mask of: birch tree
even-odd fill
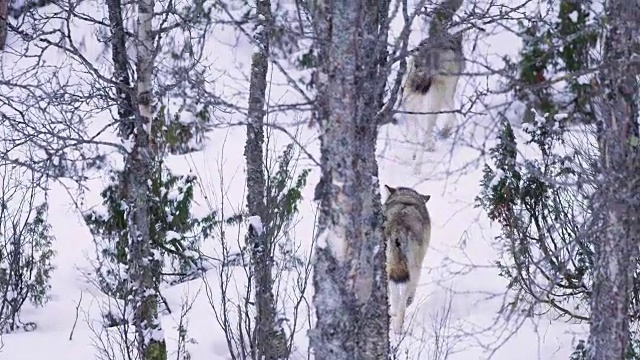
[[[138,10],[138,25],[136,49],[137,57],[136,67],[137,79],[137,90],[136,94],[137,106],[131,135],[120,134],[124,141],[132,141],[133,146],[126,158],[125,172],[127,191],[124,195],[129,209],[126,216],[130,235],[130,253],[129,276],[131,280],[134,315],[133,320],[136,334],[137,348],[140,358],[144,360],[163,360],[167,358],[166,345],[161,322],[158,315],[158,297],[157,290],[161,275],[162,258],[158,258],[152,250],[150,233],[149,192],[148,184],[156,158],[151,131],[154,114],[154,106],[152,80],[154,53],[153,18],[154,0],[141,0],[137,2]],[[116,63],[116,75],[118,69]]]
[[[387,301],[384,245],[381,228],[382,220],[377,166],[375,150],[378,131],[378,113],[381,109],[386,76],[384,71],[388,25],[388,1],[364,1],[338,0],[330,2],[318,2],[313,12],[319,68],[315,81],[318,86],[318,122],[320,129],[322,178],[316,189],[316,196],[320,203],[320,210],[313,283],[315,290],[313,301],[316,309],[317,323],[308,336],[316,358],[341,360],[354,359],[386,359],[389,350]]]
[[[2,76],[2,124],[7,130],[5,140],[14,153],[2,151],[2,161],[31,169],[49,179],[71,178],[82,184],[88,171],[104,170],[106,151],[116,149],[116,157],[123,159],[124,167],[119,173],[117,191],[124,216],[126,243],[127,300],[133,307],[132,325],[135,330],[135,352],[127,355],[143,359],[167,359],[166,346],[158,311],[159,293],[165,249],[160,247],[167,229],[159,229],[160,223],[154,221],[153,205],[163,202],[159,194],[163,188],[162,161],[168,154],[179,155],[192,151],[209,115],[210,106],[215,100],[208,92],[206,98],[197,86],[202,86],[201,44],[210,22],[211,5],[203,1],[195,1],[179,8],[171,1],[140,1],[125,3],[118,0],[109,0],[104,3],[88,2],[75,3],[53,2],[48,8],[30,13],[11,30],[17,35],[12,54],[15,59],[26,59],[35,65],[21,65],[22,72],[12,72],[4,66]],[[112,65],[102,55],[96,60],[86,53],[84,44],[91,41],[107,44],[106,50],[111,52]],[[65,62],[41,67],[37,60],[50,56],[51,48],[63,54]],[[168,109],[161,101],[183,99],[181,107]],[[104,121],[105,117],[96,118],[96,114],[106,115],[113,108],[117,113],[112,122]],[[81,33],[77,29],[88,25],[94,27],[96,32]],[[31,150],[21,157],[15,157],[23,147]],[[189,116],[191,121],[181,121],[178,115]],[[112,137],[102,135],[117,133],[117,141]],[[103,11],[108,21],[99,17]],[[90,130],[90,123],[99,125]]]

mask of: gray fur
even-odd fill
[[[429,90],[433,81],[433,77],[437,75],[458,75],[466,68],[462,44],[463,38],[463,32],[455,34],[446,33],[443,37],[435,40],[429,39],[430,40],[419,45],[417,53],[412,58],[412,69],[409,69],[413,76],[409,76],[407,80],[407,90],[421,94],[426,94]],[[454,61],[456,68],[455,72],[448,70],[447,60],[442,58],[442,54],[446,51],[452,51],[454,55]]]
[[[423,260],[430,242],[431,230],[431,221],[426,205],[431,195],[423,195],[410,188],[404,187],[393,188],[386,185],[388,196],[384,204],[384,234],[387,250],[387,272],[389,280],[392,315],[396,317],[396,328],[402,328],[405,310],[413,301],[421,270]],[[400,294],[399,286],[404,288]]]
[[[389,192],[393,191],[385,202],[385,214],[391,217],[395,214],[401,213],[406,214],[410,207],[417,210],[420,216],[420,221],[430,225],[430,218],[429,213],[426,207],[426,204],[430,198],[430,195],[423,195],[410,188],[403,187],[399,187],[392,190],[388,188]],[[413,226],[410,226],[415,230],[418,229]],[[416,225],[414,221],[411,225]],[[419,219],[411,219],[415,221]]]
[[[452,34],[446,33],[431,37],[419,45],[417,51],[409,57],[408,69],[403,78],[399,100],[399,110],[405,112],[402,123],[404,128],[405,141],[415,144],[422,144],[424,148],[415,150],[413,157],[416,162],[415,173],[419,175],[422,162],[424,150],[434,151],[436,138],[434,132],[436,120],[441,118],[445,120],[442,132],[443,137],[449,137],[457,123],[455,97],[459,79],[466,66],[463,50],[463,33]]]

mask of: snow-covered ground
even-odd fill
[[[454,139],[440,142],[436,151],[427,154],[419,176],[414,175],[410,149],[400,143],[399,128],[389,124],[381,130],[378,147],[381,185],[413,186],[419,191],[432,196],[428,205],[433,221],[432,243],[426,259],[416,301],[408,310],[407,333],[400,346],[401,359],[437,359],[431,354],[436,344],[434,328],[451,351],[450,359],[514,359],[568,359],[575,335],[585,328],[544,319],[517,319],[506,325],[497,313],[504,300],[505,283],[493,264],[498,255],[492,241],[498,230],[492,226],[480,209],[474,208],[474,199],[480,191],[481,167],[485,161],[482,151],[493,143],[485,139],[493,121],[481,105],[475,105],[476,114],[466,119],[458,119],[461,125]],[[84,274],[94,253],[91,235],[64,188],[56,183],[50,193],[50,219],[56,239],[54,246],[57,253],[52,281],[52,299],[43,309],[27,307],[22,316],[24,320],[38,323],[34,332],[3,335],[0,358],[9,360],[50,359],[83,360],[97,358],[98,336],[100,332],[100,308],[105,306],[105,299],[87,280]],[[227,215],[242,208],[244,201],[244,127],[232,127],[212,131],[205,151],[169,159],[169,166],[178,173],[192,172],[201,177],[203,188],[198,190],[196,213],[208,211],[208,202],[217,207],[223,203]],[[175,350],[181,301],[185,298],[196,298],[188,315],[188,336],[194,340],[186,344],[192,359],[229,359],[226,341],[215,314],[220,311],[219,271],[213,268],[206,275],[206,282],[199,279],[166,289],[164,294],[173,311],[162,318],[170,352]],[[248,92],[248,77],[252,49],[249,42],[230,26],[221,26],[207,45],[215,61],[210,76],[216,79],[216,90],[225,93]],[[300,246],[300,254],[308,254],[313,236],[314,210],[313,194],[319,171],[309,160],[301,158],[297,170],[312,169],[301,206],[299,220],[289,234]],[[469,57],[480,62],[493,61],[504,55],[516,55],[520,44],[513,35],[505,32],[492,33],[489,29],[473,52],[470,45],[465,49]],[[464,106],[474,94],[498,87],[497,78],[469,77],[462,78],[458,91],[458,102]],[[293,102],[295,94],[278,71],[274,69],[269,103]],[[314,157],[319,158],[316,130],[304,124],[290,131],[299,133],[298,139]],[[302,305],[294,358],[307,357],[307,307]],[[100,202],[99,193],[105,184],[99,179],[92,180],[83,204],[87,208]],[[243,293],[245,278],[240,268],[232,274],[231,292]],[[288,136],[274,132],[270,148],[278,152],[289,140]],[[204,244],[204,251],[215,257],[220,247],[212,241]],[[469,74],[482,72],[482,66],[471,62],[467,65]],[[229,122],[242,121],[242,114],[223,114]],[[485,105],[498,104],[502,99],[496,96],[485,98]],[[241,239],[244,227],[227,230],[238,233],[231,237]],[[394,34],[398,34],[403,21],[399,20],[393,23]],[[293,286],[294,280],[289,278],[280,285],[282,289]],[[92,52],[89,34],[86,38],[88,51],[98,54],[97,44]],[[273,121],[295,121],[283,114]],[[414,45],[421,36],[417,31],[411,39]],[[4,66],[12,66],[9,56],[5,55]],[[442,326],[442,315],[447,314],[446,326]],[[234,319],[235,307],[227,312]],[[213,294],[207,297],[207,283]],[[238,102],[245,100],[236,98],[229,101]]]

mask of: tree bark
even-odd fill
[[[604,68],[600,75],[601,92],[597,99],[601,177],[594,207],[600,215],[603,228],[594,244],[595,255],[593,291],[591,301],[590,346],[589,359],[598,360],[624,359],[629,345],[629,306],[640,236],[640,227],[638,216],[640,209],[640,194],[637,190],[640,179],[640,157],[638,151],[638,98],[639,94],[638,77],[639,62],[632,57],[637,56],[640,35],[640,0],[613,0],[608,2],[606,10],[610,28],[605,40]]]
[[[153,118],[152,93],[152,73],[154,57],[154,43],[152,33],[153,1],[143,0],[138,2],[137,72],[137,80],[136,107],[134,103],[129,72],[129,63],[126,47],[125,29],[122,17],[122,5],[120,0],[108,0],[107,4],[111,31],[111,47],[114,66],[114,80],[119,83],[116,88],[119,123],[119,135],[124,140],[133,140],[133,147],[127,156],[125,174],[125,196],[130,208],[128,223],[130,238],[129,276],[132,286],[134,317],[133,323],[136,332],[137,350],[142,360],[167,360],[166,346],[158,311],[158,286],[161,281],[162,258],[158,258],[159,251],[153,251],[150,230],[150,205],[148,181],[152,176],[157,155],[153,145],[151,129]]]
[[[0,51],[4,50],[6,43],[8,28],[7,24],[8,20],[8,9],[10,0],[0,0]]]
[[[116,87],[116,92],[118,105],[119,129],[121,137],[127,137],[132,133],[133,127],[134,115],[131,92],[131,82],[129,72],[130,65],[127,54],[125,29],[122,17],[122,9],[121,0],[107,0],[108,12],[111,30],[111,48],[114,71],[113,78],[120,85]]]
[[[268,212],[265,206],[265,173],[263,148],[264,142],[264,124],[268,65],[270,49],[271,9],[270,0],[256,0],[257,29],[254,35],[255,47],[252,60],[248,107],[247,136],[244,154],[246,160],[247,172],[246,184],[247,188],[247,208],[249,215],[259,217],[261,224],[269,224]],[[247,240],[251,250],[251,261],[256,310],[255,320],[252,337],[252,359],[279,359],[286,358],[286,343],[283,339],[283,334],[275,327],[275,303],[273,294],[272,259],[272,244],[267,232],[263,229],[257,229],[250,225]]]
[[[167,360],[166,344],[158,311],[158,296],[157,292],[161,278],[162,258],[159,251],[153,251],[150,230],[150,205],[148,181],[151,177],[157,155],[154,147],[152,130],[153,112],[152,98],[153,94],[152,74],[154,58],[153,19],[154,0],[139,0],[137,3],[138,9],[137,68],[137,111],[133,135],[134,145],[128,157],[128,169],[125,170],[128,178],[130,213],[130,278],[133,285],[134,319],[133,319],[139,355],[142,360]]]
[[[314,16],[320,64],[318,110],[321,133],[321,156],[322,178],[316,192],[321,203],[314,275],[315,294],[313,300],[316,310],[317,323],[309,335],[317,359],[387,359],[389,349],[388,328],[389,323],[385,271],[385,247],[381,229],[382,219],[377,164],[375,151],[378,132],[377,114],[382,108],[382,95],[387,74],[384,70],[386,49],[387,29],[385,24],[388,14],[388,1],[361,1],[344,0],[320,3]]]

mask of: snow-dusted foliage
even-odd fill
[[[34,330],[37,324],[22,318],[21,313],[25,304],[29,302],[36,306],[42,306],[48,301],[50,286],[49,281],[53,267],[52,263],[54,252],[51,247],[54,239],[47,221],[48,211],[48,203],[44,201],[34,178],[18,168],[5,165],[0,170],[0,334],[11,332],[23,329],[27,331]]]
[[[485,165],[482,194],[478,198],[478,204],[486,209],[490,219],[499,223],[502,228],[502,234],[498,239],[502,249],[502,259],[498,263],[502,276],[508,279],[510,294],[509,309],[539,314],[552,310],[560,315],[583,319],[588,316],[588,297],[591,279],[590,265],[593,253],[589,240],[582,231],[590,212],[585,204],[592,191],[584,184],[577,186],[576,181],[584,181],[577,164],[585,160],[584,156],[567,150],[571,145],[564,142],[559,131],[553,131],[556,121],[550,119],[527,124],[521,137],[526,138],[519,144],[510,123],[505,121],[502,125],[498,143],[491,151],[492,165]],[[533,146],[542,156],[533,158],[526,158],[517,150]],[[537,141],[541,147],[535,147]]]
[[[551,310],[562,316],[584,320],[588,319],[593,257],[592,236],[584,232],[591,210],[587,204],[594,191],[593,173],[587,170],[595,160],[595,137],[587,130],[583,135],[572,132],[571,123],[591,124],[595,122],[591,105],[587,100],[587,95],[592,89],[580,79],[581,72],[588,71],[594,60],[590,52],[596,44],[598,35],[590,2],[562,1],[541,10],[553,13],[554,17],[535,16],[521,23],[524,35],[520,61],[514,70],[515,97],[524,103],[527,109],[522,119],[505,119],[500,126],[499,143],[490,151],[493,164],[485,165],[482,194],[478,198],[478,204],[486,210],[490,218],[502,226],[502,234],[499,238],[503,257],[499,264],[502,276],[509,280],[510,299],[509,309],[538,314]],[[514,131],[511,123],[522,123],[521,131]],[[550,82],[555,86],[542,86]]]
[[[171,282],[195,276],[199,270],[199,244],[202,239],[200,229],[203,220],[193,218],[190,209],[193,199],[193,187],[196,179],[192,176],[175,176],[165,167],[160,167],[150,182],[149,193],[152,200],[150,206],[150,230],[153,250],[163,262],[164,281]],[[126,299],[131,285],[127,277],[126,267],[130,259],[129,248],[130,231],[127,226],[127,204],[122,200],[124,188],[121,171],[112,175],[110,185],[102,192],[103,202],[106,211],[92,210],[85,214],[85,219],[95,237],[97,249],[96,276],[101,289],[105,294],[120,299]]]
[[[638,102],[637,82],[623,65],[614,65],[630,57],[627,51],[630,43],[620,48],[623,39],[634,39],[632,27],[616,24],[623,5],[613,2],[606,8],[607,16],[593,1],[564,1],[548,4],[551,14],[539,15],[522,23],[524,44],[513,85],[517,99],[525,103],[527,109],[522,120],[507,119],[501,124],[499,142],[491,151],[493,164],[486,166],[478,203],[502,229],[498,242],[502,247],[501,275],[509,281],[510,301],[504,309],[534,316],[550,312],[566,319],[588,321],[591,326],[591,347],[582,340],[573,355],[574,359],[635,358],[634,340],[627,346],[631,327],[638,322],[638,285],[640,278],[637,267],[637,243],[630,245],[637,237],[636,227],[626,225],[629,214],[634,213],[635,193],[625,190],[636,180],[637,157],[633,142],[637,138],[638,126],[634,118],[621,134],[618,127],[635,116]],[[509,124],[522,122],[521,137]],[[621,83],[628,88],[635,86],[635,95],[628,94]]]

